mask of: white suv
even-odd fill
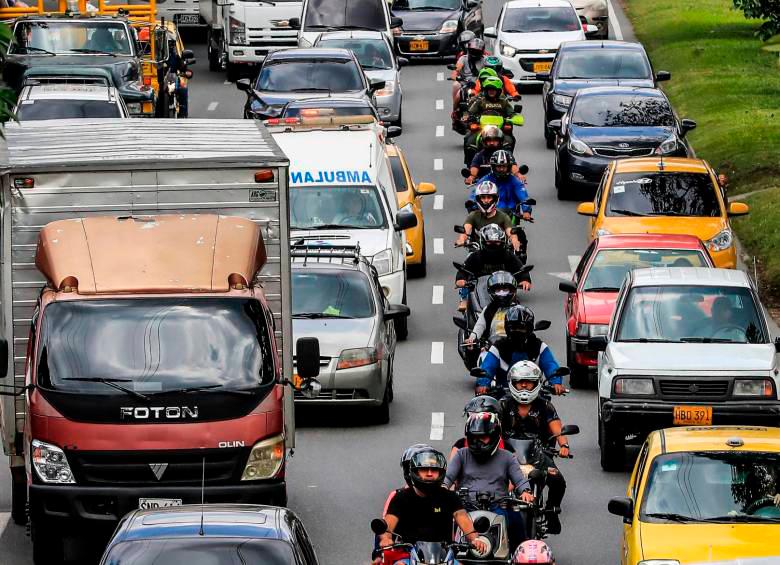
[[[590,338],[589,346],[600,351],[598,363],[598,417],[602,467],[606,470],[623,469],[625,445],[630,438],[640,444],[647,432],[675,425],[705,425],[736,424],[777,426],[780,414],[778,366],[776,360],[778,341],[772,342],[766,318],[755,288],[745,273],[738,270],[678,267],[633,270],[627,275],[619,294],[608,335]]]

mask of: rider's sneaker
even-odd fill
[[[559,517],[560,511],[560,507],[549,507],[546,509],[547,519],[547,532],[550,534],[561,534],[561,523]]]

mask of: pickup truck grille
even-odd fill
[[[676,380],[659,380],[659,386],[662,397],[684,400],[698,398],[719,398],[724,397],[728,394],[729,388],[729,380],[696,379]]]
[[[249,448],[167,451],[116,451],[86,452],[67,450],[66,455],[78,484],[92,486],[128,485],[197,486],[201,484],[203,469],[203,460],[205,456],[205,483],[209,485],[232,484],[239,480],[249,453]]]

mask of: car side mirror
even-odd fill
[[[238,90],[245,92],[252,92],[252,87],[250,79],[246,78],[243,78],[236,81],[236,86]]]
[[[408,66],[410,62],[408,58],[404,57],[397,57],[396,61],[397,65],[399,68],[403,67]]]
[[[594,202],[581,202],[577,207],[577,213],[584,216],[596,217],[597,215]]]
[[[560,281],[559,284],[559,290],[568,294],[573,294],[577,292],[577,285],[572,281]]]
[[[774,344],[776,352],[780,352],[780,337],[776,337],[774,341]],[[7,350],[8,352],[7,346],[7,342],[5,342],[5,346],[6,358],[7,356]],[[1,371],[6,372],[6,368]],[[0,362],[2,362],[2,358],[0,358]],[[6,362],[6,367],[7,365],[7,360]]]
[[[465,319],[461,316],[453,316],[452,320],[455,325],[460,329],[467,331],[468,327]]]
[[[548,320],[540,320],[535,323],[534,327],[534,331],[543,331],[549,329],[551,326],[551,322]]]
[[[535,78],[537,81],[548,82],[551,80],[550,74],[548,73],[535,73]]]
[[[395,320],[408,317],[411,312],[409,307],[405,305],[401,304],[389,304],[384,311],[384,317],[386,321]]]
[[[681,122],[681,135],[684,136],[690,131],[691,131],[697,127],[697,123],[693,120],[685,118]]]
[[[397,231],[401,231],[416,227],[418,223],[417,218],[413,213],[409,212],[399,212],[396,217],[394,228]]]
[[[403,133],[402,127],[396,126],[388,126],[386,129],[386,138],[389,139],[399,137]]]
[[[655,76],[655,78],[656,82],[660,82],[669,81],[671,78],[671,73],[667,71],[658,71]]]
[[[301,23],[300,18],[296,17],[295,17],[288,19],[288,24],[290,28],[296,30],[300,29],[301,25]]]
[[[320,367],[320,349],[318,339],[313,337],[302,337],[297,340],[296,345],[296,373],[303,379],[314,379],[319,375]]]
[[[487,27],[483,32],[484,37],[493,38],[497,38],[497,32],[495,27]]]
[[[607,347],[608,343],[608,338],[604,334],[599,336],[593,336],[588,339],[588,348],[597,351],[605,351]]]
[[[562,128],[562,123],[560,119],[555,119],[557,120],[552,120],[548,122],[548,127],[552,130],[556,132],[560,132]]]
[[[390,19],[390,28],[392,29],[401,28],[403,25],[403,19],[399,17],[393,15]]]
[[[728,215],[733,217],[747,215],[749,212],[749,206],[742,202],[730,202],[728,210]]]
[[[371,92],[375,92],[382,89],[386,87],[386,81],[382,80],[371,80],[370,82],[369,89]]]
[[[619,516],[623,518],[624,523],[630,524],[633,521],[634,507],[633,501],[629,498],[625,497],[620,497],[616,498],[612,498],[608,504],[608,511],[612,514]]]
[[[428,195],[435,194],[437,189],[435,184],[428,182],[421,182],[416,185],[415,192],[419,195]]]

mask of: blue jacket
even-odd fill
[[[524,203],[529,197],[524,183],[514,175],[509,175],[500,181],[493,173],[491,173],[475,181],[470,193],[470,199],[475,201],[474,192],[479,182],[488,181],[494,182],[498,186],[499,199],[497,207],[501,209],[509,209],[514,210],[518,204],[522,204],[522,212],[531,212],[532,208]]]
[[[510,367],[519,361],[528,360],[535,362],[540,368],[551,385],[562,384],[562,376],[551,376],[560,367],[549,346],[534,336],[530,337],[524,350],[520,351],[511,346],[511,341],[506,338],[499,339],[489,350],[481,361],[480,368],[487,372],[487,377],[481,377],[477,379],[477,386],[489,386],[494,379],[496,386],[507,386],[507,373]]]

